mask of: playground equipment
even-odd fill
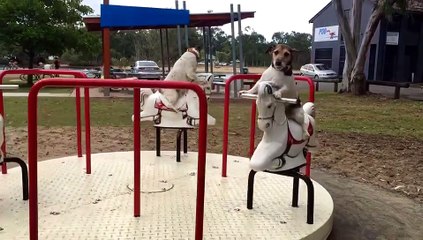
[[[80,78],[84,78],[88,77],[84,73],[76,71],[62,70],[33,69],[19,69],[17,70],[5,70],[0,73],[0,84],[4,83],[3,82],[3,78],[8,75],[16,74],[17,75],[21,74],[26,75],[67,75],[76,77]],[[86,147],[86,160],[87,166],[86,170],[88,175],[90,172],[90,168],[89,166],[91,154],[90,141],[90,134],[89,99],[89,89],[85,87],[84,92],[84,107],[85,111]],[[75,95],[76,110],[77,144],[77,153],[78,157],[82,157],[82,145],[81,112],[81,97],[80,88],[76,88]],[[0,115],[5,116],[4,107],[4,100],[2,91],[0,91]],[[5,130],[3,126],[4,141],[2,143],[1,148],[5,156],[7,155],[6,146],[6,141]],[[2,166],[2,173],[5,174],[7,173],[7,167],[5,162]],[[4,89],[8,89],[7,85],[2,85]]]
[[[314,206],[314,191],[313,184],[309,177],[300,172],[300,168],[306,165],[307,150],[311,147],[316,147],[317,143],[315,135],[314,103],[307,103],[303,105],[305,122],[308,126],[307,130],[309,134],[309,139],[302,139],[303,133],[302,126],[292,120],[287,118],[285,110],[287,104],[297,104],[297,99],[276,98],[273,94],[276,90],[267,82],[260,82],[258,88],[258,94],[243,94],[240,96],[252,99],[256,99],[258,114],[258,128],[264,132],[262,139],[258,145],[252,156],[249,164],[251,169],[248,181],[247,206],[248,210],[253,208],[253,199],[254,179],[255,175],[258,171],[262,171],[274,174],[289,176],[294,178],[292,201],[292,207],[298,207],[298,195],[299,179],[302,178],[307,185],[307,224],[313,224]]]
[[[27,166],[25,162],[21,159],[17,157],[6,157],[2,149],[0,147],[0,165],[2,166],[12,162],[17,163],[21,167],[22,183],[23,196],[23,200],[28,200],[28,175]],[[0,145],[3,145],[4,141],[4,119],[1,113],[0,116]],[[0,93],[4,90],[12,90],[17,89],[20,87],[17,85],[0,85]]]
[[[181,155],[181,139],[183,133],[183,152],[186,153],[188,152],[187,140],[188,136],[188,131],[197,128],[199,121],[199,103],[197,95],[192,91],[187,91],[186,94],[181,97],[174,106],[170,104],[166,97],[158,91],[153,92],[151,89],[141,89],[141,110],[140,117],[141,121],[153,121],[156,129],[156,156],[161,156],[161,133],[162,129],[172,129],[177,130],[176,143],[176,161],[180,163]],[[213,80],[213,74],[204,74],[197,74],[198,84],[204,91],[208,99],[211,93],[211,87]],[[215,125],[216,120],[208,114],[207,119],[208,125]],[[134,121],[134,114],[132,117],[132,121]]]
[[[5,213],[6,224],[2,226],[7,232],[0,233],[7,237],[27,237],[26,222],[30,224],[29,239],[62,238],[70,238],[94,236],[108,238],[130,237],[175,238],[187,238],[242,237],[246,239],[256,239],[262,237],[277,239],[299,238],[325,239],[331,230],[333,205],[331,197],[323,187],[314,181],[315,194],[319,196],[316,200],[315,218],[313,224],[307,224],[303,219],[306,214],[305,203],[299,199],[298,204],[299,208],[288,208],[291,182],[288,177],[258,174],[256,180],[261,184],[255,189],[257,197],[255,209],[247,211],[245,207],[245,191],[247,187],[248,159],[235,156],[227,156],[231,173],[228,178],[222,178],[220,174],[221,154],[206,154],[207,116],[207,98],[202,88],[196,84],[176,82],[119,80],[107,79],[100,81],[96,79],[55,79],[42,79],[34,85],[29,96],[28,134],[29,173],[30,171],[29,221],[25,205],[9,197],[0,202],[0,208],[7,206],[12,210]],[[83,162],[76,161],[76,157],[69,157],[37,162],[37,93],[44,86],[93,87],[119,87],[134,88],[134,152],[125,152],[93,154],[93,171],[91,176],[81,176],[80,170]],[[140,88],[166,88],[191,89],[197,93],[199,101],[199,135],[198,152],[191,152],[183,156],[184,160],[180,164],[169,160],[175,157],[173,152],[163,152],[161,157],[155,157],[152,151],[140,151]],[[10,178],[1,180],[0,192],[7,195],[16,195],[16,174],[10,174]],[[299,183],[298,191],[301,195],[306,189]],[[20,227],[13,223],[18,220],[22,223]],[[144,206],[141,213],[141,198]],[[130,218],[131,212],[133,216],[142,218]],[[191,202],[196,201],[195,207]]]

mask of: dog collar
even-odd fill
[[[199,54],[196,53],[198,52],[189,50],[187,51],[190,52],[195,55],[197,60],[199,60]]]

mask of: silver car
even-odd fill
[[[156,62],[152,61],[144,60],[140,60],[142,61],[136,61],[135,64],[134,68],[134,72],[139,79],[161,79],[162,72]]]
[[[301,75],[308,76],[315,79],[334,79],[338,78],[338,74],[334,71],[327,67],[326,65],[322,64],[305,64],[307,65],[303,65],[300,69]]]

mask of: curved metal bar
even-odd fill
[[[227,166],[228,144],[228,139],[229,119],[229,115],[230,93],[230,85],[233,81],[249,79],[256,81],[262,76],[258,74],[241,74],[237,75],[234,75],[227,79],[225,83],[225,88],[224,109],[223,132],[222,167],[222,177],[227,177]],[[250,131],[250,154],[252,155],[254,149],[255,127],[255,123],[256,113],[255,103],[253,103],[252,106],[251,122]]]
[[[203,233],[205,182],[206,153],[207,135],[207,98],[202,88],[196,84],[178,81],[139,80],[138,81],[128,80],[105,79],[101,81],[97,79],[90,79],[76,78],[74,79],[58,78],[52,79],[43,79],[34,84],[29,93],[28,100],[28,153],[29,175],[29,229],[30,239],[34,240],[38,239],[38,209],[37,154],[37,109],[38,101],[37,97],[40,90],[46,86],[88,87],[120,87],[133,88],[137,93],[136,101],[139,102],[138,88],[159,88],[188,89],[192,90],[198,95],[199,103],[199,112],[200,118],[199,127],[198,150],[197,190],[196,206],[195,235],[196,240],[202,239]],[[136,191],[139,187],[139,181],[134,181],[134,192],[134,209],[139,208],[140,201],[135,201],[140,199],[140,191]],[[134,106],[134,129],[139,129],[139,106]],[[141,176],[136,165],[134,172],[134,178]],[[140,154],[134,154],[136,164],[140,162]],[[135,146],[139,146],[139,138],[134,138]],[[137,150],[134,146],[134,153]]]
[[[3,78],[7,75],[14,74],[39,75],[56,75],[58,74],[74,76],[76,78],[87,78],[86,74],[80,71],[62,70],[35,69],[17,69],[13,70],[5,70],[0,73],[0,87],[3,82]],[[76,112],[77,134],[77,151],[78,157],[82,157],[81,121],[80,96],[80,89],[76,87]],[[4,109],[3,92],[0,90],[0,114],[5,118]],[[3,126],[4,141],[1,148],[6,156],[6,145],[5,126]],[[7,173],[7,168],[6,164],[2,164],[2,173],[5,174]],[[89,94],[85,99],[86,102],[89,102]],[[90,152],[90,148],[89,150],[87,146],[86,152],[87,150],[87,156]],[[87,128],[87,123],[85,123],[85,124]],[[87,110],[84,111],[87,113]]]
[[[298,102],[298,100],[293,98],[276,98],[275,96],[275,100],[279,102],[293,104],[297,104]],[[240,97],[247,99],[255,100],[259,97],[258,96],[257,94],[250,94],[245,93],[240,95]]]

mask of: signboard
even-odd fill
[[[398,45],[399,39],[399,32],[387,32],[386,39],[386,45]]]
[[[327,26],[323,27],[315,28],[314,37],[314,42],[334,41],[336,41],[338,40],[339,25],[333,25],[335,26]]]
[[[159,8],[135,7],[131,6],[109,5],[101,4],[101,15],[100,26],[103,28],[114,28],[137,27],[164,27],[180,25],[188,25],[190,22],[190,14],[188,10],[163,9]]]

